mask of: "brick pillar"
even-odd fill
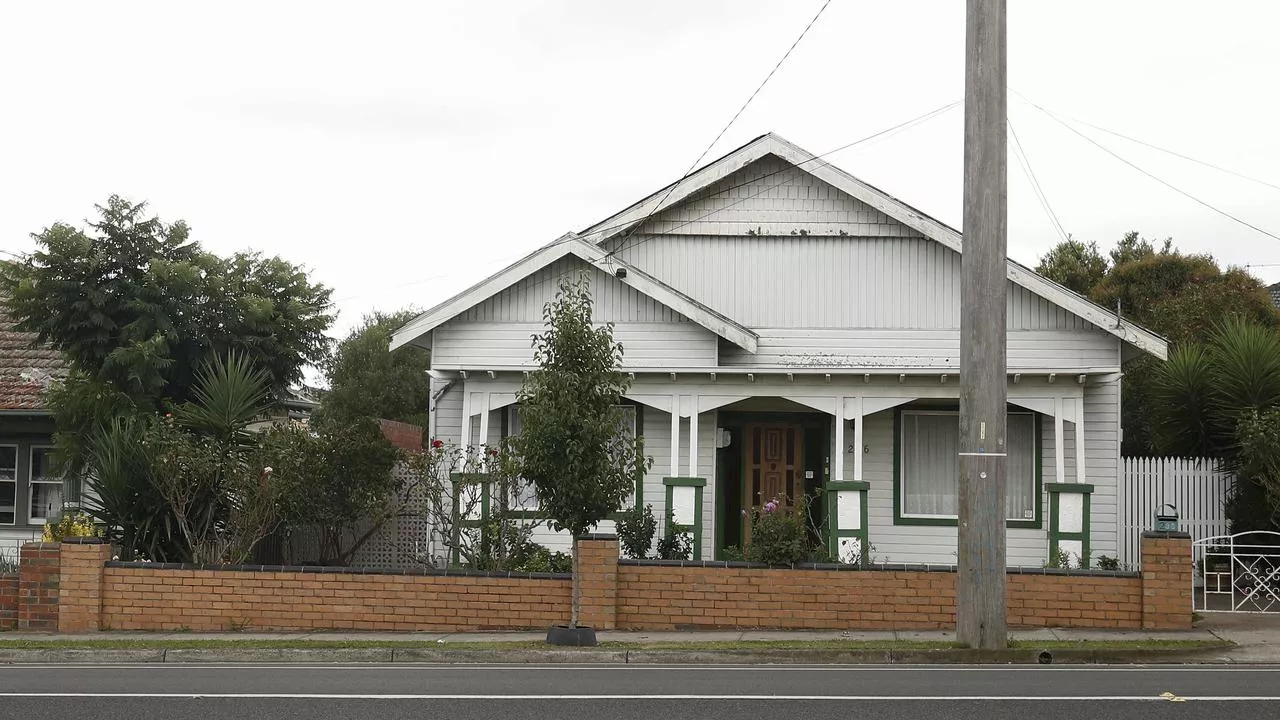
[[[578,543],[579,565],[581,573],[581,609],[580,624],[599,630],[611,630],[616,628],[617,594],[617,570],[619,554],[619,542],[616,535],[604,534],[594,534],[581,536]]]
[[[17,629],[18,606],[19,579],[17,574],[0,574],[0,631]]]
[[[25,544],[20,553],[17,629],[21,631],[58,631],[59,571],[60,548],[58,543],[33,542]]]
[[[1141,542],[1141,569],[1143,598],[1142,629],[1147,630],[1185,630],[1191,628],[1193,609],[1192,584],[1193,578],[1192,542],[1189,534],[1174,532],[1144,532]]]
[[[65,538],[60,546],[60,563],[58,629],[60,633],[76,633],[101,630],[102,600],[102,588],[105,563],[111,558],[112,547],[100,538]]]

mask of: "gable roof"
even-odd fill
[[[713,333],[752,353],[757,351],[758,335],[744,326],[682,293],[627,262],[610,255],[596,244],[587,243],[575,234],[570,233],[531,254],[460,294],[421,314],[393,334],[390,345],[391,350],[411,343],[461,313],[499,293],[532,274],[567,256],[574,256],[596,267],[643,294],[687,317]]]
[[[36,334],[16,330],[14,321],[6,314],[0,303],[0,411],[42,411],[46,409],[45,393],[52,382],[63,378],[67,375],[68,366],[57,351],[46,345],[38,343]]]
[[[752,353],[757,349],[758,336],[746,327],[669,286],[603,249],[602,244],[629,231],[662,211],[675,206],[735,172],[772,154],[957,253],[963,253],[961,232],[870,185],[771,132],[748,143],[583,231],[566,235],[458,295],[427,311],[394,333],[390,347],[394,349],[413,342],[450,319],[566,255],[574,255],[612,275],[620,268],[627,272],[618,279]],[[1007,259],[1007,279],[1130,344],[1161,359],[1167,359],[1167,340],[1037,273],[1012,259]]]
[[[694,172],[683,179],[665,187],[616,214],[581,231],[578,235],[587,241],[599,245],[628,232],[651,217],[684,201],[733,173],[769,155],[777,157],[958,253],[962,253],[963,240],[961,232],[878,189],[773,133],[759,137]],[[1163,360],[1167,358],[1167,341],[1157,334],[1123,318],[1079,294],[1044,277],[1012,259],[1007,259],[1007,276],[1010,281],[1082,318],[1101,329]]]

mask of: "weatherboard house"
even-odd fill
[[[690,533],[696,558],[711,559],[751,541],[743,512],[775,498],[815,497],[810,513],[833,553],[846,560],[866,554],[880,562],[954,564],[956,547],[961,233],[771,133],[751,142],[591,227],[566,235],[411,321],[394,335],[392,345],[430,348],[433,367],[432,437],[465,445],[492,443],[520,428],[516,394],[533,362],[530,337],[541,329],[543,306],[566,273],[588,273],[598,321],[612,323],[625,352],[622,368],[635,377],[625,402],[655,464],[636,490],[636,498]],[[1116,553],[1122,362],[1144,353],[1165,358],[1165,340],[1010,260],[1008,264],[1008,559],[1010,566],[1041,566],[1065,550],[1074,564]]]

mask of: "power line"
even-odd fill
[[[708,153],[724,135],[774,75],[807,34],[829,5],[832,0],[825,0],[822,6],[760,84],[756,88],[715,138],[702,152],[679,179],[671,186],[663,197],[643,219],[628,232],[627,236],[637,228],[665,202],[675,190],[699,165]]]
[[[1193,201],[1233,221],[1276,240],[1280,240],[1280,236],[1266,230],[1203,200],[1138,166],[1070,125],[1048,110],[1017,93],[1024,100],[1073,133],[1102,150],[1116,159],[1155,181]]]
[[[1280,185],[1257,178],[1172,150],[1133,137],[1074,117],[1059,114],[1060,116],[1068,120],[1152,149],[1246,180],[1280,191]],[[1015,91],[1024,102],[1034,105],[1029,99]]]
[[[961,101],[957,100],[903,122],[792,165],[788,164],[781,168],[765,174],[757,178],[752,178],[719,190],[718,193],[727,193],[735,189],[758,182],[864,143],[901,132],[928,121],[960,105]],[[726,204],[697,217],[680,223],[662,232],[647,234],[628,246],[625,235],[618,247],[606,253],[606,257],[612,256],[626,249],[637,247],[652,238],[668,235],[681,228],[709,217],[717,213],[751,199],[785,184],[786,180],[763,188],[747,196]],[[627,226],[630,222],[625,222],[600,229],[596,233],[603,233]],[[643,220],[634,227],[639,227]]]
[[[1010,134],[1014,141],[1015,153],[1020,165],[1028,179],[1039,202],[1063,242],[1069,241],[1069,236],[1065,231],[1052,208],[1034,172],[1029,158],[1018,137],[1010,119],[1007,119]]]

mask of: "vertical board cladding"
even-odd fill
[[[1103,555],[1114,558],[1118,556],[1119,493],[1120,481],[1120,379],[1106,381],[1090,381],[1084,388],[1085,481],[1094,486],[1090,504],[1090,526],[1091,562],[1096,565],[1097,558]]]
[[[704,478],[702,514],[702,557],[694,559],[710,559],[714,557],[715,491],[715,434],[718,412],[700,413],[698,432],[698,467],[695,472],[689,465],[689,442],[690,420],[682,417],[680,424],[680,467],[679,476]],[[645,505],[651,505],[658,524],[657,537],[661,537],[665,531],[667,514],[666,489],[663,479],[671,476],[671,414],[647,406],[643,411],[644,424],[645,454],[653,459],[653,465],[644,480],[643,500]]]
[[[622,257],[691,297],[752,328],[822,328],[948,330],[959,329],[960,255],[937,242],[926,238],[884,237],[823,237],[649,236],[620,252]],[[1092,326],[1081,318],[1011,282],[1007,286],[1009,331],[1089,330]],[[709,267],[733,268],[733,272],[707,273]]]
[[[942,629],[955,627],[955,573],[948,571],[845,571],[732,567],[680,567],[624,563],[618,567],[617,628],[633,630],[763,629]],[[1133,576],[1074,574],[1070,575],[1010,574],[1007,595],[1011,627],[1072,627],[1134,629],[1143,626],[1143,580]]]
[[[467,631],[538,630],[569,620],[571,581],[565,576],[538,578],[477,575],[379,575],[332,572],[301,572],[302,568],[279,571],[184,569],[170,566],[146,567],[113,562],[105,568],[102,598],[102,627],[111,630],[187,630],[209,632],[236,629],[293,631],[326,630],[463,632]]]
[[[0,630],[16,630],[18,618],[19,574],[0,574]]]

